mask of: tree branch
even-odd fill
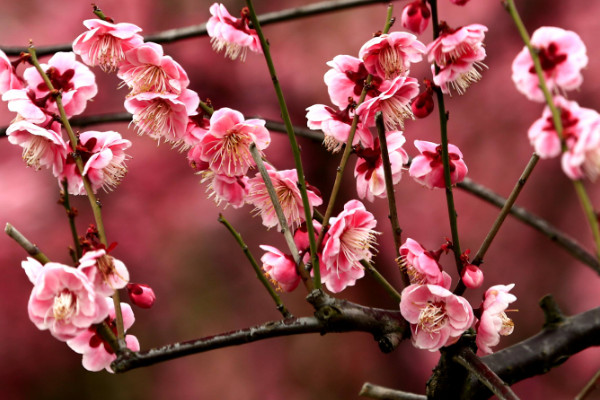
[[[375,399],[390,400],[427,400],[426,396],[396,390],[373,384],[366,382],[361,389],[359,396],[367,397]]]

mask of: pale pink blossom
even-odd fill
[[[105,368],[108,372],[113,372],[110,365],[117,357],[112,348],[97,331],[96,327],[92,326],[73,339],[67,341],[67,345],[77,353],[83,355],[82,360],[82,364],[85,369],[91,371],[100,371]],[[130,305],[126,303],[120,303],[124,327],[125,331],[131,328],[135,320],[133,312]],[[109,310],[109,314],[105,321],[116,336],[117,332],[115,318],[115,313],[113,300],[109,298],[104,299]],[[126,347],[132,351],[140,351],[140,346],[138,339],[132,335],[125,335]]]
[[[214,50],[219,52],[225,49],[225,55],[234,60],[239,57],[244,62],[248,49],[257,53],[262,54],[262,49],[259,37],[254,29],[249,28],[248,24],[249,20],[249,12],[248,8],[242,9],[241,18],[232,17],[222,3],[214,3],[210,8],[211,17],[206,26],[208,34],[211,38],[211,42]]]
[[[298,176],[295,169],[277,171],[272,167],[268,167],[268,174],[274,187],[275,191],[285,217],[287,225],[293,228],[305,221],[305,212],[300,191],[298,187]],[[275,227],[281,229],[277,216],[263,179],[258,172],[255,177],[250,179],[248,183],[249,187],[249,193],[246,201],[255,207],[256,213],[261,215],[263,225],[269,228]],[[307,194],[310,207],[310,214],[313,214],[313,208],[322,204],[322,199],[318,190],[307,184]]]
[[[416,181],[429,188],[445,188],[444,171],[442,160],[442,146],[428,141],[414,140],[414,146],[422,153],[414,158],[409,169],[409,173]],[[452,185],[462,181],[469,170],[463,160],[463,156],[459,148],[452,144],[448,144],[448,150],[450,173],[450,180]]]
[[[410,3],[404,7],[401,17],[401,25],[405,28],[416,34],[420,34],[425,31],[431,18],[431,13],[427,5],[425,0],[417,0]]]
[[[42,267],[40,263],[31,257],[21,263],[30,280],[34,285],[29,301],[28,308],[29,317],[39,330],[44,330],[48,329],[53,336],[60,340],[65,341],[71,339],[85,331],[93,324],[99,323],[105,319],[108,314],[108,309],[104,297],[95,291],[93,285],[84,273],[72,267],[54,262],[47,263]]]
[[[328,88],[328,92],[332,103],[341,109],[346,109],[351,103],[349,97],[355,104],[359,100],[369,74],[362,60],[353,56],[345,55],[338,55],[326,64],[332,68],[324,74],[324,80]],[[367,100],[379,94],[377,90],[382,82],[381,78],[375,76],[373,78],[365,100]]]
[[[412,34],[405,32],[393,32],[388,34],[384,34],[375,37],[366,42],[361,48],[359,52],[359,56],[363,61],[368,72],[373,75],[377,75],[382,78],[387,80],[392,79],[399,75],[407,74],[412,63],[416,63],[421,61],[426,50],[426,46],[422,43]]]
[[[291,292],[297,287],[300,281],[300,277],[297,272],[295,263],[291,255],[285,254],[278,249],[274,247],[266,245],[261,245],[260,248],[266,252],[261,258],[262,267],[266,274],[277,287],[286,292]]]
[[[328,234],[324,241],[322,256],[321,276],[328,289],[335,293],[340,292],[348,286],[353,286],[357,279],[364,277],[364,270],[360,263],[361,260],[371,261],[373,255],[377,232],[373,230],[377,222],[372,214],[368,212],[362,203],[357,200],[351,200],[344,205],[344,210],[336,217],[331,218]]]
[[[49,59],[47,64],[41,64],[42,69],[44,70],[53,86],[57,90],[61,91],[62,102],[66,113],[68,117],[80,114],[85,110],[88,101],[92,99],[97,93],[97,87],[94,74],[85,64],[76,61],[74,52],[57,52]],[[45,108],[50,112],[58,114],[58,110],[54,97],[50,95],[48,87],[35,67],[30,67],[24,71],[23,75],[29,87],[34,93],[35,97],[38,101],[45,100]]]
[[[232,176],[238,176],[245,175],[249,168],[255,165],[254,161],[250,152],[250,146],[253,142],[260,152],[270,145],[270,134],[266,128],[264,120],[254,119],[244,120],[244,116],[238,111],[228,108],[221,108],[213,113],[210,120],[210,128],[201,141],[202,151],[202,160],[208,162],[211,170],[217,173]]]
[[[426,284],[437,285],[449,290],[451,283],[451,278],[446,272],[442,271],[442,268],[438,261],[438,257],[434,253],[423,248],[421,244],[411,238],[407,238],[405,242],[399,249],[400,256],[397,261],[402,269],[406,271],[411,284],[417,284],[422,285]]]
[[[244,205],[249,194],[250,186],[249,179],[246,175],[238,176],[230,176],[223,174],[219,174],[209,169],[199,172],[203,177],[201,182],[209,182],[206,191],[210,193],[208,197],[213,198],[217,206],[220,206],[223,201],[226,208],[229,204],[234,208],[239,208]],[[208,168],[208,164],[206,164],[206,168]]]
[[[344,110],[337,111],[330,107],[321,104],[317,104],[306,108],[307,126],[311,129],[316,130],[321,129],[324,134],[324,144],[329,151],[336,153],[347,143],[351,128],[354,116],[351,107],[348,107]],[[370,131],[359,120],[353,139],[352,145],[356,146],[360,143],[364,147],[373,147],[373,137]]]
[[[432,64],[433,82],[440,87],[443,93],[450,94],[452,89],[462,95],[471,84],[481,80],[481,75],[479,71],[487,67],[482,62],[486,56],[483,40],[488,27],[478,24],[472,24],[455,30],[443,25],[441,35],[427,46],[428,60],[435,63],[439,68],[437,75]]]
[[[427,285],[412,284],[403,290],[400,305],[400,310],[403,317],[410,323],[412,335],[412,342],[415,347],[432,351],[436,351],[443,347],[454,343],[473,323],[474,317],[472,308],[466,299],[456,295],[441,286],[427,284]]]
[[[111,190],[116,187],[127,172],[125,162],[129,157],[125,154],[125,150],[131,147],[131,141],[122,138],[119,133],[112,131],[103,132],[93,131],[86,131],[79,136],[79,144],[77,151],[84,163],[83,175],[89,179],[93,191],[95,192],[100,188]],[[69,152],[58,180],[67,179],[69,193],[76,195],[86,193],[82,178],[72,155]]]
[[[52,167],[54,175],[58,175],[61,171],[63,166],[63,160],[67,154],[67,146],[62,137],[61,132],[61,125],[57,122],[50,121],[48,129],[42,127],[25,120],[12,123],[8,128],[6,132],[9,143],[21,146],[23,149],[22,157],[27,165],[39,170],[43,166],[47,168]]]
[[[356,179],[358,197],[372,202],[375,197],[386,198],[387,194],[384,171],[379,140],[377,137],[373,148],[359,148],[355,151],[358,157],[355,168],[354,175]],[[401,178],[404,164],[408,163],[409,159],[408,155],[402,147],[406,140],[401,130],[386,133],[386,139],[392,175],[392,180],[393,184],[397,184]]]
[[[113,23],[99,19],[90,19],[83,22],[88,31],[83,33],[76,38],[73,43],[73,51],[82,58],[83,62],[89,66],[94,66],[99,65],[102,70],[106,72],[114,72],[125,58],[125,52],[142,44],[143,40],[142,36],[138,34],[142,29],[135,25],[130,23]]]
[[[562,169],[569,178],[576,180],[586,177],[592,181],[596,180],[600,174],[600,119],[596,119],[595,121],[589,124],[585,128],[573,146],[563,154],[561,161]]]
[[[121,63],[117,76],[131,89],[130,95],[134,95],[145,92],[154,92],[164,94],[170,93],[179,95],[189,84],[189,80],[186,72],[181,66],[169,56],[165,56],[162,46],[153,42],[148,42],[130,49],[125,55],[125,61]]]
[[[78,269],[84,273],[93,284],[96,292],[106,296],[112,296],[117,289],[124,288],[129,280],[129,273],[123,262],[109,255],[103,248],[99,250],[87,251],[79,260],[79,264]]]
[[[463,266],[461,275],[461,279],[466,287],[473,289],[478,288],[483,284],[484,276],[482,270],[476,266],[472,264],[467,264]]]
[[[45,105],[45,100],[39,101],[36,99],[36,95],[33,90],[25,89],[13,89],[6,92],[2,95],[2,100],[8,103],[8,108],[9,110],[18,114],[17,120],[21,119],[36,124],[43,124],[49,119],[48,112],[44,109]]]
[[[132,303],[142,308],[151,308],[156,300],[156,296],[152,288],[146,284],[132,283],[128,283],[126,287],[130,299]]]
[[[555,105],[561,114],[561,120],[563,129],[562,133],[567,149],[571,149],[583,131],[592,123],[600,118],[600,114],[594,110],[581,107],[574,101],[569,101],[561,96],[555,96],[553,100]],[[561,154],[561,143],[554,126],[552,115],[550,108],[546,106],[541,117],[532,124],[528,131],[528,135],[530,142],[539,156],[544,159],[555,157]]]
[[[133,120],[139,133],[146,134],[152,138],[160,141],[162,139],[173,144],[174,147],[185,147],[185,139],[187,132],[189,117],[195,115],[200,102],[198,94],[190,89],[185,89],[180,95],[174,94],[164,94],[153,92],[145,92],[129,97],[125,101],[125,107],[127,111],[133,115]]]
[[[0,50],[0,95],[2,95],[9,90],[14,89],[23,89],[23,83],[21,79],[17,76],[15,72],[15,68],[4,52]]]
[[[576,89],[580,86],[583,80],[581,70],[589,64],[585,45],[579,36],[574,32],[555,27],[540,27],[533,34],[531,38],[531,44],[537,50],[547,87],[552,92],[558,92]],[[533,101],[544,102],[545,100],[543,93],[539,87],[539,82],[529,50],[525,46],[514,60],[512,66],[512,78],[518,90]]]
[[[476,324],[477,335],[476,338],[476,343],[480,352],[484,354],[492,354],[491,347],[495,346],[499,343],[500,335],[505,336],[510,335],[514,329],[514,324],[512,320],[508,318],[505,312],[509,304],[516,301],[516,296],[510,293],[515,284],[508,285],[497,285],[489,288],[485,293],[480,320]]]
[[[404,120],[407,118],[414,119],[410,104],[411,100],[419,94],[419,88],[418,81],[414,78],[400,75],[391,81],[387,80],[383,82],[379,88],[380,93],[374,97],[360,104],[356,110],[356,113],[361,116],[364,124],[368,126],[374,125],[376,112],[382,112],[383,120],[387,131],[391,131],[404,127]]]

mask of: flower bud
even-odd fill
[[[150,308],[154,304],[156,297],[151,287],[147,285],[143,284],[129,283],[126,287],[131,301],[134,304],[142,308]]]
[[[419,34],[423,32],[427,28],[431,15],[431,13],[424,0],[417,0],[407,5],[403,10],[401,18],[401,23],[403,27],[414,33]]]
[[[472,264],[466,264],[463,269],[461,278],[466,287],[473,289],[480,287],[482,284],[484,279],[483,272],[476,266]]]
[[[424,118],[428,116],[432,112],[434,108],[433,95],[432,91],[429,86],[427,89],[417,96],[411,104],[411,108],[414,115],[418,118]]]

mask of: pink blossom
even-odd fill
[[[189,116],[195,115],[200,101],[197,93],[189,89],[185,89],[180,95],[172,94],[164,94],[153,92],[144,92],[127,98],[125,102],[125,107],[127,111],[133,115],[133,120],[140,134],[146,134],[159,141],[162,139],[173,144],[174,147],[182,146],[185,147],[185,138],[188,132],[188,126]]]
[[[358,157],[354,173],[356,179],[358,197],[362,199],[366,197],[368,201],[373,201],[375,197],[385,198],[387,195],[384,170],[379,140],[377,137],[373,148],[359,148],[355,151]],[[406,140],[400,130],[386,133],[386,138],[392,175],[392,181],[394,185],[400,181],[404,164],[408,163],[409,159],[408,155],[402,147]]]
[[[482,270],[476,266],[472,264],[468,264],[463,267],[463,269],[461,274],[461,278],[465,286],[472,289],[478,288],[482,285],[484,278]]]
[[[452,344],[462,335],[464,331],[470,328],[474,320],[473,310],[467,300],[462,297],[454,295],[448,290],[440,286],[427,284],[427,285],[412,284],[403,290],[400,305],[401,315],[411,324],[412,342],[415,347],[432,351],[436,351],[445,346]]]
[[[426,0],[417,0],[410,3],[404,7],[401,17],[401,25],[405,28],[416,34],[421,34],[427,27],[431,17],[431,13],[425,1]]]
[[[118,75],[131,90],[130,96],[145,92],[152,92],[164,94],[169,93],[178,95],[189,86],[189,80],[186,72],[181,66],[169,56],[165,56],[162,48],[159,44],[148,42],[137,46],[128,51],[125,55],[126,60],[120,65]]]
[[[330,227],[324,243],[322,256],[323,264],[321,270],[322,280],[330,291],[337,293],[349,286],[353,286],[357,279],[364,277],[364,270],[360,263],[361,260],[370,261],[373,256],[373,248],[376,241],[377,232],[373,230],[377,223],[373,215],[367,211],[363,204],[357,200],[351,200],[345,204],[344,209],[338,216],[330,219]]]
[[[129,280],[129,273],[123,262],[107,254],[103,248],[99,250],[87,251],[80,259],[78,269],[84,273],[93,284],[96,292],[105,296],[112,296],[116,290],[125,287]]]
[[[400,256],[398,262],[401,268],[405,270],[410,280],[410,284],[417,284],[422,285],[426,284],[437,285],[449,290],[451,283],[451,278],[447,273],[442,271],[442,267],[438,262],[438,257],[432,252],[425,249],[416,241],[408,237],[405,243],[399,248]]]
[[[416,156],[413,160],[409,169],[409,173],[416,181],[429,188],[445,188],[444,171],[442,160],[442,152],[441,145],[425,141],[415,140],[414,144],[421,153],[421,155]],[[463,160],[463,155],[456,145],[448,144],[448,150],[451,184],[455,184],[462,181],[466,175],[468,171],[467,167]]]
[[[85,65],[75,60],[75,54],[71,52],[57,52],[48,60],[48,64],[41,64],[42,68],[48,76],[54,88],[61,92],[63,106],[68,117],[80,114],[85,110],[88,101],[94,97],[97,93],[97,87],[94,73]],[[35,67],[30,67],[24,71],[23,75],[29,87],[34,93],[37,101],[45,100],[45,108],[50,112],[58,114],[58,109],[54,99],[50,94],[48,87]]]
[[[92,283],[88,280],[87,276],[77,269],[62,264],[51,262],[47,263],[43,266],[33,258],[29,258],[21,264],[30,280],[34,285],[29,301],[28,307],[29,317],[39,330],[44,330],[48,329],[53,336],[60,340],[65,341],[73,338],[86,330],[93,324],[101,322],[108,314],[108,309],[104,297],[95,291]]]
[[[210,120],[210,128],[201,141],[202,151],[202,160],[208,162],[211,170],[217,173],[232,176],[238,176],[245,175],[249,168],[255,164],[249,149],[251,144],[255,143],[257,149],[262,152],[270,143],[270,134],[264,126],[266,121],[257,119],[244,120],[244,116],[238,111],[228,108],[221,108],[213,113]]]
[[[450,94],[451,88],[462,95],[471,84],[480,80],[481,76],[479,71],[486,67],[482,62],[486,56],[483,41],[488,27],[478,24],[472,24],[455,30],[443,25],[441,35],[427,46],[428,60],[435,63],[439,68],[439,72],[435,75],[435,69],[432,64],[432,70],[434,74],[434,83],[440,87],[443,93]]]
[[[297,287],[300,281],[300,277],[297,272],[295,263],[292,257],[283,253],[278,249],[274,247],[266,245],[261,245],[260,248],[266,252],[261,258],[263,265],[263,269],[267,275],[277,287],[286,292],[291,292]]]
[[[555,27],[541,27],[534,32],[531,38],[531,44],[537,50],[547,87],[551,92],[572,90],[577,88],[581,85],[583,78],[581,74],[581,69],[587,66],[588,60],[584,43],[578,35],[574,32]],[[518,90],[533,101],[544,102],[544,97],[539,85],[539,81],[528,49],[524,47],[514,60],[512,66],[512,78]]]
[[[58,175],[62,171],[63,161],[67,153],[67,146],[62,137],[61,132],[61,125],[57,122],[50,121],[48,129],[42,127],[25,120],[12,123],[6,131],[9,143],[21,146],[23,149],[22,157],[27,165],[39,170],[43,166],[48,168],[52,167],[54,175]]]
[[[569,101],[561,96],[554,96],[554,102],[561,114],[561,120],[563,128],[562,135],[565,141],[567,149],[571,149],[583,131],[587,126],[600,118],[600,115],[594,110],[581,107],[574,101]],[[546,106],[541,117],[532,124],[528,131],[528,135],[530,142],[534,147],[536,152],[542,158],[550,158],[558,156],[561,152],[561,143],[554,126],[552,115],[550,108]]]
[[[94,66],[99,65],[104,72],[114,72],[125,58],[125,52],[142,44],[143,40],[142,36],[138,34],[142,29],[135,25],[130,23],[119,23],[115,24],[101,19],[90,19],[82,22],[89,30],[78,36],[73,43],[73,51],[82,58],[83,62],[89,66]]]
[[[377,112],[382,111],[385,128],[389,131],[404,127],[404,119],[409,118],[414,119],[410,105],[410,101],[419,94],[419,87],[418,82],[415,78],[402,76],[395,77],[393,81],[384,81],[379,88],[380,94],[360,104],[355,112],[360,115],[365,125],[370,126],[374,125],[375,116]]]
[[[293,238],[297,248],[300,253],[309,251],[310,247],[310,243],[308,235],[308,229],[305,221],[295,230]],[[313,224],[315,236],[315,242],[318,237],[322,226],[317,220],[313,220]]]
[[[479,351],[485,354],[492,354],[491,347],[497,345],[500,339],[500,335],[506,336],[511,334],[514,329],[514,324],[510,318],[508,318],[505,312],[509,304],[516,301],[516,296],[508,292],[514,287],[514,283],[509,285],[497,285],[490,288],[485,293],[480,320],[477,322],[476,327],[477,332],[476,341]]]
[[[336,111],[332,108],[321,104],[317,104],[307,108],[307,126],[311,129],[315,130],[319,129],[323,131],[324,135],[324,144],[330,152],[337,152],[347,143],[353,120],[354,115],[350,106],[344,110]],[[356,146],[360,143],[364,147],[373,147],[373,137],[370,131],[359,121],[357,125],[352,145]]]
[[[272,182],[288,226],[294,227],[305,221],[305,213],[301,195],[298,185],[298,177],[295,169],[277,171],[273,167],[268,167],[268,174]],[[281,229],[277,216],[263,179],[261,175],[257,173],[255,177],[249,180],[249,193],[247,198],[247,202],[255,206],[256,213],[261,215],[263,225],[269,228],[275,227]],[[310,214],[313,214],[313,208],[322,204],[322,199],[318,190],[307,184],[307,192],[310,208]]]
[[[577,180],[587,176],[591,181],[595,181],[600,174],[600,119],[597,118],[585,128],[573,146],[568,151],[564,153],[561,160],[562,168],[566,175],[573,180]]]
[[[202,182],[208,182],[207,192],[209,192],[209,198],[213,197],[215,202],[219,207],[222,202],[225,202],[225,207],[230,205],[234,208],[239,208],[244,205],[249,194],[249,179],[246,175],[238,176],[231,176],[216,173],[210,170],[199,172],[203,175]]]
[[[393,32],[389,34],[384,34],[375,37],[366,42],[361,48],[359,52],[359,56],[363,61],[368,72],[373,75],[377,75],[382,78],[387,80],[395,78],[396,76],[408,73],[411,63],[421,62],[426,49],[425,45],[418,40],[414,35],[404,32]]]
[[[249,28],[248,24],[249,18],[249,12],[247,8],[242,9],[241,16],[239,19],[231,16],[223,4],[219,3],[214,3],[210,8],[211,17],[206,26],[208,34],[211,38],[211,42],[214,50],[219,52],[225,48],[225,55],[233,60],[239,56],[242,61],[245,60],[247,49],[257,53],[262,54],[262,49],[259,37],[254,29]]]
[[[332,103],[341,109],[346,109],[350,103],[349,98],[356,104],[359,100],[367,78],[369,74],[362,60],[358,58],[346,55],[338,55],[326,64],[332,68],[324,74],[324,80],[328,88],[328,92]],[[382,83],[381,78],[374,76],[371,82],[371,88],[367,93],[366,100],[378,95],[377,89]]]
[[[0,50],[0,95],[2,95],[9,90],[14,89],[23,89],[23,83],[21,79],[16,75],[13,65],[4,52]]]
[[[100,188],[106,190],[112,190],[118,185],[126,173],[125,161],[129,158],[124,151],[131,146],[131,141],[122,138],[119,133],[112,131],[103,132],[93,131],[83,132],[79,137],[79,144],[77,151],[84,162],[83,174],[89,179],[94,193]],[[64,167],[59,177],[60,181],[67,178],[69,194],[86,194],[84,185],[72,154],[68,154]]]
[[[139,307],[144,308],[151,308],[156,300],[156,296],[152,288],[146,284],[132,283],[128,283],[126,287],[130,299],[133,303]]]
[[[6,91],[2,96],[2,100],[8,102],[8,109],[13,112],[16,112],[18,115],[17,119],[22,119],[35,124],[44,124],[48,119],[48,112],[42,107],[45,105],[45,101],[38,101],[35,96],[36,96],[33,90],[23,89],[14,89]]]
[[[73,339],[67,341],[67,345],[77,353],[83,355],[82,360],[82,364],[85,369],[91,371],[98,371],[105,369],[109,372],[113,372],[109,365],[117,358],[113,350],[97,331],[96,327],[92,326]],[[121,307],[124,329],[127,330],[133,325],[135,318],[130,305],[125,303],[121,303]],[[114,304],[111,298],[105,298],[104,300],[109,310],[109,314],[105,321],[116,335],[116,328]],[[133,351],[139,351],[140,347],[138,339],[132,335],[125,335],[126,347]]]

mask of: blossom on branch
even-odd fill
[[[103,249],[88,251],[80,258],[78,269],[83,272],[94,285],[96,292],[106,296],[110,296],[114,294],[115,290],[124,288],[127,284],[129,280],[129,272],[123,262],[111,256]]]
[[[400,267],[405,271],[409,278],[411,284],[417,284],[422,285],[426,284],[437,285],[449,290],[451,283],[451,277],[447,273],[442,271],[442,268],[438,261],[439,255],[427,250],[420,244],[411,238],[407,238],[405,242],[399,249],[400,256],[397,260]]]
[[[418,40],[414,35],[404,32],[393,32],[388,34],[382,34],[371,39],[364,44],[359,51],[359,56],[364,62],[366,69],[370,74],[379,76],[383,79],[388,80],[392,79],[400,75],[408,74],[411,63],[416,63],[421,61],[426,50],[426,46]]]
[[[62,137],[60,123],[50,121],[47,129],[26,120],[22,120],[13,123],[8,127],[6,132],[9,143],[21,146],[23,149],[22,157],[28,166],[39,169],[43,166],[48,168],[52,167],[54,175],[58,175],[62,171],[63,161],[67,153],[67,146]]]
[[[414,144],[421,153],[421,155],[416,156],[413,160],[409,169],[409,173],[416,181],[429,188],[445,188],[444,169],[442,158],[442,146],[428,141],[415,140]],[[456,145],[448,144],[448,151],[450,175],[450,183],[455,184],[462,181],[469,170],[463,160],[463,155]]]
[[[151,308],[153,305],[156,299],[155,293],[151,287],[145,284],[133,283],[128,283],[126,286],[129,297],[132,303],[142,308]]]
[[[512,284],[508,285],[497,285],[489,288],[484,295],[481,317],[475,326],[477,331],[476,342],[479,350],[484,354],[492,354],[491,347],[497,345],[500,339],[500,335],[506,336],[511,334],[514,329],[514,324],[510,318],[508,318],[505,312],[509,304],[516,301],[516,296],[508,292],[516,285]]]
[[[306,115],[308,128],[315,130],[319,129],[323,131],[324,135],[324,139],[323,143],[328,150],[334,153],[338,152],[347,142],[349,137],[354,116],[354,113],[350,105],[343,110],[337,111],[330,107],[320,104],[316,104],[306,109],[307,113]],[[356,147],[359,143],[364,147],[373,147],[373,137],[369,129],[365,127],[359,119],[351,145]]]
[[[293,259],[290,255],[285,254],[278,249],[274,247],[266,245],[260,245],[260,248],[266,252],[261,258],[263,269],[268,278],[282,290],[286,292],[291,292],[297,287],[300,281],[300,277],[297,272],[295,263]]]
[[[585,128],[573,146],[563,154],[561,161],[562,168],[565,173],[570,179],[577,180],[586,177],[593,182],[597,179],[600,174],[600,119],[597,119]]]
[[[16,75],[15,68],[4,52],[0,50],[0,95],[2,95],[9,90],[14,89],[23,89],[23,84],[21,78]]]
[[[425,0],[416,0],[406,5],[402,11],[401,20],[402,27],[407,29],[416,34],[420,34],[425,31],[431,18],[431,12],[428,7]]]
[[[369,74],[362,59],[347,55],[338,55],[326,64],[332,68],[324,74],[324,80],[328,88],[328,92],[332,103],[341,109],[345,109],[352,103],[357,103],[359,100]],[[376,90],[382,82],[381,78],[377,77],[373,77],[365,99],[366,101],[380,93]]]
[[[211,17],[206,25],[207,33],[211,38],[211,42],[214,50],[219,52],[225,49],[225,55],[233,60],[239,57],[244,62],[248,49],[257,53],[262,54],[262,49],[260,41],[255,29],[251,29],[248,25],[249,17],[249,11],[247,7],[243,8],[239,19],[231,16],[223,4],[219,3],[214,3],[210,8]]]

